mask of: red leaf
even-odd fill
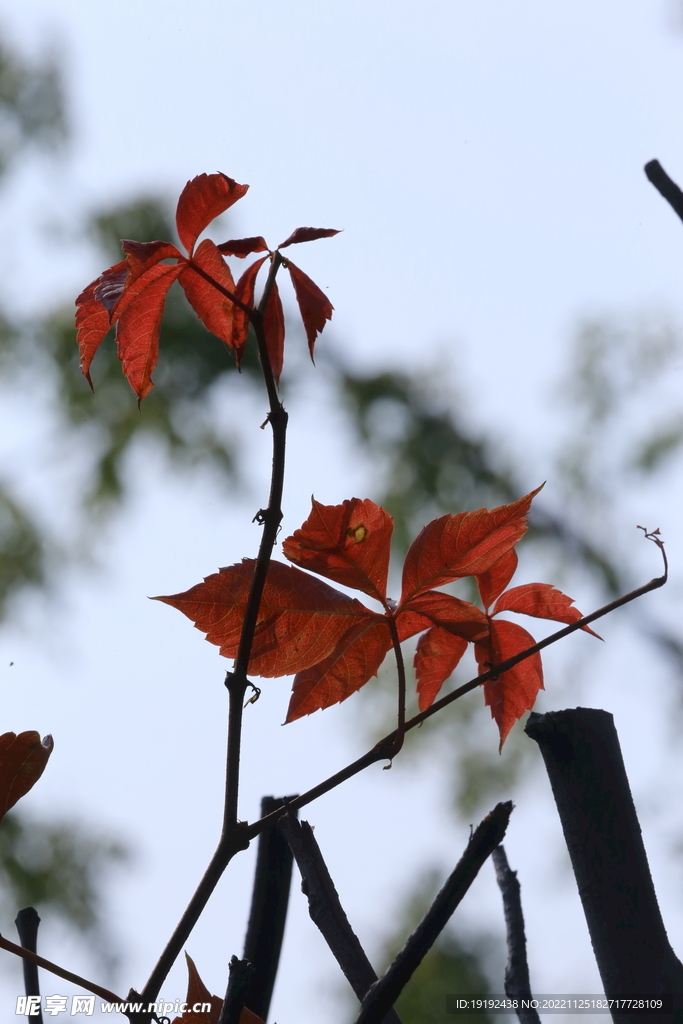
[[[157,361],[159,332],[165,299],[170,286],[183,270],[183,264],[168,265],[157,263],[129,286],[119,301],[114,311],[114,318],[117,322],[117,339],[118,353],[123,365],[124,373],[140,402],[153,387],[151,376]]]
[[[188,988],[185,1002],[188,1008],[181,1016],[175,1018],[173,1024],[183,1024],[191,1022],[195,1024],[218,1024],[223,1002],[221,998],[211,994],[202,981],[193,961],[186,952],[185,956],[188,969]],[[200,1012],[192,1012],[192,1007],[197,1004],[209,1004],[211,1010]]]
[[[229,240],[217,246],[221,254],[245,258],[248,254],[259,252],[268,251],[268,246],[263,237],[259,236],[246,238]]]
[[[419,710],[424,710],[432,704],[445,680],[450,677],[468,646],[467,640],[438,627],[432,627],[418,641],[414,662],[414,666],[417,678],[417,687]]]
[[[222,173],[210,174],[201,174],[187,183],[179,198],[176,214],[176,224],[179,238],[191,256],[197,238],[210,222],[243,197],[248,189],[249,185],[240,185]]]
[[[33,786],[41,776],[53,749],[52,736],[48,735],[42,741],[38,732],[26,731],[17,735],[11,731],[0,736],[0,820]]]
[[[283,309],[277,284],[273,283],[263,321],[263,328],[271,367],[275,383],[278,385],[283,366],[285,329]]]
[[[129,271],[128,261],[123,261],[104,272],[94,284],[93,296],[107,311],[110,315],[123,294],[128,281]]]
[[[192,268],[192,263],[197,265],[230,292],[235,293],[235,284],[230,270],[214,243],[206,238],[199,246],[190,261],[178,278],[188,300],[206,328],[226,343],[229,347],[233,346],[234,311],[238,307]]]
[[[386,594],[393,520],[385,510],[371,501],[354,498],[337,505],[325,506],[313,499],[311,513],[301,528],[283,542],[283,552],[288,559],[301,567],[333,580],[337,583],[363,592],[383,602]]]
[[[335,235],[340,232],[339,229],[323,229],[307,227],[301,227],[294,230],[286,240],[278,246],[279,250],[294,244],[314,240]]]
[[[533,707],[539,689],[543,688],[543,675],[540,654],[537,652],[494,679],[484,683],[485,702],[498,726],[500,735],[500,749],[513,725],[525,712]],[[516,624],[503,620],[491,620],[489,644],[475,644],[475,652],[479,666],[480,673],[534,645],[534,638],[525,630]]]
[[[295,673],[318,663],[329,655],[349,628],[366,620],[381,621],[381,617],[367,610],[360,602],[345,595],[312,576],[276,561],[271,561],[260,607],[249,666],[250,674],[273,677]],[[156,599],[176,607],[191,619],[196,627],[207,634],[207,640],[219,646],[221,655],[236,657],[255,564],[254,560],[246,559],[241,563],[225,568],[184,593]]]
[[[141,276],[152,266],[164,259],[170,258],[185,259],[175,245],[160,240],[143,243],[126,239],[121,241],[121,246],[126,255],[130,281],[129,283]]]
[[[491,510],[481,509],[474,512],[443,516],[429,523],[420,533],[409,549],[404,563],[402,604],[415,595],[468,575],[478,575],[486,571],[517,543],[526,530],[525,514],[529,509],[533,498],[541,488],[537,489],[515,502]]]
[[[421,628],[424,629],[427,625],[440,627],[469,641],[481,640],[488,631],[488,618],[477,606],[444,593],[436,591],[428,591],[415,597],[408,603],[399,607],[397,619],[400,624],[404,614],[417,614],[425,621]],[[406,639],[409,634],[404,635],[402,630],[400,639]]]
[[[511,549],[496,562],[485,572],[476,577],[479,591],[484,607],[488,610],[495,600],[505,589],[515,573],[519,561],[515,550]]]
[[[75,321],[80,358],[81,371],[92,389],[92,381],[90,375],[90,367],[95,354],[101,342],[111,327],[109,313],[101,300],[95,297],[96,291],[106,282],[108,288],[114,288],[114,281],[120,289],[116,297],[117,302],[128,274],[126,261],[124,260],[112,267],[87,287],[76,299],[76,312]]]
[[[494,614],[504,611],[511,611],[570,624],[582,618],[582,614],[573,604],[573,600],[549,584],[533,583],[510,589],[500,597],[496,604]],[[587,624],[581,628],[602,640]]]
[[[243,303],[251,308],[254,308],[254,295],[256,279],[259,270],[268,257],[262,257],[247,268],[239,279],[235,287],[235,294]],[[235,351],[238,368],[247,339],[250,323],[248,315],[236,306],[233,316],[233,347]]]
[[[313,358],[314,348],[317,335],[321,333],[327,321],[331,320],[332,314],[334,308],[327,297],[315,283],[288,259],[287,265],[295,292],[307,337],[311,358]]]
[[[288,723],[317,710],[326,708],[344,700],[363,686],[372,676],[376,675],[387,652],[392,646],[388,625],[381,616],[366,617],[345,633],[329,656],[306,670],[299,672],[295,678],[286,719]]]

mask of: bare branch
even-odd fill
[[[0,947],[32,963],[65,980],[73,983],[99,996],[109,1002],[123,1002],[120,996],[51,962],[25,948],[10,941],[0,935]]]
[[[309,823],[305,821],[299,823],[291,812],[279,819],[278,825],[291,848],[302,876],[302,890],[307,897],[310,917],[319,929],[357,997],[361,1003],[370,988],[377,980],[377,976],[343,909],[337,892]],[[395,1010],[390,1010],[384,1018],[384,1024],[401,1024]]]
[[[492,853],[496,879],[502,895],[507,937],[508,960],[505,970],[505,994],[512,999],[531,999],[531,990],[526,951],[526,941],[521,900],[520,884],[517,878],[517,873],[510,869],[504,848],[501,844]],[[521,1024],[540,1024],[540,1018],[536,1010],[518,1008],[516,1012]]]
[[[37,938],[39,925],[41,920],[35,908],[27,907],[18,912],[15,922],[21,945],[33,953],[37,953]],[[27,996],[40,996],[38,969],[34,963],[25,959],[23,963],[23,971],[25,991]],[[42,1011],[39,1006],[36,1017],[38,1024],[43,1024]]]
[[[386,972],[372,987],[365,998],[355,1024],[375,1024],[394,1003],[445,926],[477,875],[484,862],[503,839],[513,807],[512,802],[508,801],[497,805],[483,820],[474,832],[460,860],[422,920]]]
[[[219,1019],[218,1024],[239,1024],[240,1016],[245,1004],[245,996],[253,974],[253,968],[247,959],[240,960],[234,955],[229,962],[229,980],[226,995]]]
[[[659,161],[655,159],[647,163],[644,168],[645,173],[648,179],[660,193],[669,203],[678,216],[683,220],[683,193],[679,187],[668,175],[664,170]]]

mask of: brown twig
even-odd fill
[[[516,872],[511,870],[506,855],[504,847],[500,845],[493,850],[492,855],[496,878],[502,896],[506,929],[508,960],[505,970],[505,994],[512,999],[532,999],[526,949],[526,940],[521,900],[521,889]],[[535,1008],[524,1009],[520,1006],[516,1011],[520,1024],[540,1024],[540,1018]]]
[[[0,947],[67,981],[71,982],[99,996],[109,1002],[119,1003],[123,1002],[122,998],[111,991],[65,969],[40,956],[35,953],[0,936]]]
[[[440,934],[477,875],[481,867],[493,850],[503,840],[513,806],[509,801],[497,805],[484,819],[474,832],[460,860],[422,920],[386,972],[372,987],[364,999],[355,1024],[372,1024],[379,1021],[396,1000]]]
[[[320,931],[357,997],[361,1002],[371,987],[377,980],[377,975],[372,966],[342,907],[339,897],[309,823],[305,821],[299,823],[290,811],[279,819],[278,824],[293,853],[302,876],[302,890],[308,899],[309,915]],[[395,1010],[390,1010],[384,1019],[384,1024],[401,1024]]]

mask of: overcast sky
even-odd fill
[[[19,309],[34,310],[73,296],[102,269],[71,233],[86,211],[146,191],[175,197],[190,176],[220,170],[252,187],[232,213],[231,234],[263,234],[274,246],[300,224],[341,228],[344,233],[302,249],[298,262],[328,293],[336,309],[330,334],[359,366],[416,369],[436,363],[463,388],[475,419],[524,453],[531,485],[547,476],[547,440],[560,430],[547,397],[563,367],[572,330],[582,316],[658,309],[682,321],[683,232],[677,219],[643,176],[643,164],[654,157],[683,182],[683,41],[674,4],[647,0],[525,0],[340,2],[197,0],[111,0],[105,5],[77,0],[0,0],[0,29],[24,49],[38,53],[47,42],[63,54],[73,123],[72,147],[59,166],[37,162],[5,187],[1,293]],[[170,479],[154,452],[141,452],[133,468],[136,495],[124,519],[104,537],[100,570],[74,577],[58,610],[31,612],[0,636],[0,678],[7,693],[3,729],[39,728],[55,734],[55,755],[30,805],[86,817],[123,834],[141,851],[136,872],[116,888],[115,926],[128,949],[126,982],[142,984],[211,853],[220,808],[224,731],[223,663],[188,622],[144,595],[179,591],[256,548],[257,534],[249,519],[265,498],[256,492],[228,507],[219,489]],[[448,817],[438,766],[369,773],[309,811],[352,920],[370,946],[391,927],[392,906],[423,863],[454,864],[467,837]],[[563,867],[558,828],[541,767],[519,803],[509,841],[513,865],[526,871],[532,975],[536,991],[600,991],[578,902]],[[352,708],[333,709],[282,731],[287,683],[272,683],[246,718],[244,815],[253,819],[261,792],[297,792],[363,750]],[[332,504],[373,483],[312,398],[293,427],[285,531],[300,525],[311,493]],[[341,1023],[341,1012],[326,992],[336,973],[294,887],[290,940],[273,1012],[279,1024]],[[682,945],[683,899],[668,856],[665,807],[652,791],[662,764],[637,743],[641,712],[637,684],[622,683],[580,696],[583,703],[615,710],[653,834],[659,885],[669,896],[667,924]],[[252,854],[225,879],[188,948],[210,989],[223,993],[226,959],[241,952]],[[675,480],[644,500],[647,512],[668,525],[673,551],[683,549]],[[478,881],[462,914],[471,924],[503,928],[490,876]],[[265,481],[269,439],[257,433],[263,410],[237,407]],[[623,643],[633,671],[648,668],[644,653]],[[169,978],[167,998],[184,994],[184,968]],[[74,969],[89,969],[85,955],[73,949]],[[543,708],[566,706],[547,694]],[[549,921],[547,898],[558,901]]]

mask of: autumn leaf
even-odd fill
[[[191,257],[197,238],[210,222],[224,212],[247,193],[249,185],[240,185],[224,173],[199,175],[187,183],[180,196],[176,212],[176,224],[178,236]]]
[[[291,674],[314,665],[327,657],[350,627],[366,619],[383,619],[358,602],[299,569],[271,560],[259,611],[249,667],[249,673],[269,677]],[[240,563],[223,569],[184,593],[155,599],[176,607],[190,618],[198,629],[207,634],[207,640],[219,646],[222,655],[236,657],[256,560],[246,559]]]
[[[193,268],[197,266],[228,291],[234,293],[235,283],[230,270],[214,243],[208,239],[204,239],[196,250],[192,259],[181,272],[178,279],[189,302],[206,328],[232,348],[234,344],[234,315],[237,308],[233,302],[224,295]]]
[[[441,586],[460,578],[485,572],[517,543],[527,530],[525,517],[533,498],[539,491],[540,487],[517,501],[491,510],[481,509],[474,512],[443,516],[434,520],[424,528],[410,547],[404,564],[402,602],[423,591]]]
[[[489,634],[487,644],[476,644],[475,649],[480,666],[484,665],[483,671],[512,657],[536,643],[534,638],[517,624],[492,618],[501,612],[510,611],[570,624],[582,618],[581,612],[573,606],[573,600],[549,584],[532,583],[504,590],[515,571],[518,559],[512,550],[505,555],[485,573],[477,577],[478,588],[487,611]],[[486,702],[499,728],[501,748],[514,722],[532,707],[538,690],[544,686],[540,654],[536,653],[494,679],[484,684]],[[589,626],[582,626],[584,630],[601,639]],[[496,606],[488,612],[493,600]]]
[[[188,987],[185,1001],[187,1008],[180,1017],[175,1018],[173,1024],[214,1024],[218,1023],[224,999],[210,993],[202,981],[195,965],[190,956],[185,952],[188,975]],[[192,1007],[196,1005],[208,1004],[211,1008],[207,1011],[192,1012]]]
[[[152,266],[125,290],[113,311],[113,319],[117,324],[116,338],[119,357],[122,361],[124,373],[140,402],[153,387],[151,375],[157,363],[159,332],[165,299],[170,286],[183,270],[183,264],[171,265],[159,263]]]
[[[496,602],[494,614],[504,611],[511,611],[570,624],[582,618],[582,613],[575,607],[572,599],[549,584],[531,583],[508,590]],[[587,625],[581,629],[600,639],[603,639]]]
[[[290,568],[274,560],[270,563],[253,642],[249,673],[265,676],[295,674],[287,722],[344,700],[376,674],[392,644],[392,629],[399,643],[422,632],[415,660],[420,708],[429,706],[470,642],[488,652],[491,616],[473,604],[433,588],[480,569],[479,586],[489,599],[506,587],[517,563],[512,548],[525,531],[525,514],[536,491],[517,501],[499,508],[443,517],[426,527],[408,553],[404,575],[404,597],[397,606],[386,594],[393,521],[385,510],[371,501],[354,498],[330,507],[314,500],[306,523],[282,543],[285,556],[299,568]],[[185,613],[227,657],[236,657],[255,564],[251,559],[206,578],[204,582],[182,594],[160,598]],[[385,614],[376,613],[312,576],[311,572],[371,596],[381,603]],[[507,635],[505,623],[498,632],[504,645]],[[488,658],[497,656],[497,648],[491,648]]]
[[[537,652],[503,673],[484,683],[485,704],[491,708],[491,714],[498,726],[500,737],[500,750],[514,723],[528,710],[532,709],[539,690],[543,688],[543,675],[540,654]],[[482,674],[494,665],[514,656],[534,645],[534,638],[518,624],[502,620],[490,620],[489,644],[475,644],[475,654]]]
[[[333,236],[340,232],[339,229],[325,229],[306,227],[301,227],[294,230],[286,240],[278,246],[279,250],[293,244],[310,241]]]
[[[259,236],[230,240],[216,246],[222,254],[243,258],[252,253],[268,251],[268,246],[263,237]]]
[[[286,719],[288,723],[317,710],[324,709],[344,700],[359,689],[371,678],[376,675],[392,643],[387,622],[380,616],[373,618],[367,617],[356,623],[342,636],[334,649],[328,657],[297,674],[295,678]]]
[[[102,298],[95,295],[99,291],[102,296],[102,289],[118,288],[117,302],[128,273],[126,259],[106,271],[79,294],[76,303],[76,313],[75,322],[80,359],[80,369],[92,389],[93,385],[90,374],[92,361],[101,342],[110,329],[111,325],[109,311]]]
[[[327,321],[331,320],[332,314],[334,308],[327,297],[313,281],[288,259],[286,263],[290,275],[307,337],[311,357],[313,360],[315,342],[318,334],[322,332]]]
[[[268,257],[262,257],[249,266],[240,277],[235,287],[235,295],[243,303],[253,309],[256,278],[261,267]],[[234,349],[238,368],[239,368],[243,351],[247,340],[250,323],[249,315],[237,306],[233,314],[233,328],[232,345]]]
[[[53,739],[49,734],[42,741],[38,732],[27,731],[19,734],[9,732],[0,736],[0,820],[33,786],[42,774],[53,749]]]
[[[483,606],[487,611],[508,585],[518,566],[518,557],[514,547],[494,563],[489,570],[477,575],[476,579]]]
[[[468,647],[468,641],[440,627],[432,627],[419,638],[414,661],[417,683],[418,704],[421,712],[433,703],[444,682],[452,674]]]
[[[312,511],[302,527],[283,542],[283,552],[290,561],[301,567],[330,579],[337,583],[363,592],[385,603],[390,553],[390,545],[394,522],[385,510],[371,501],[354,498],[335,506],[326,506],[312,499]]]
[[[284,314],[277,284],[273,281],[263,321],[263,329],[269,360],[275,383],[278,385],[283,366],[285,330]]]
[[[185,259],[175,245],[161,241],[155,241],[143,243],[132,240],[122,240],[121,246],[127,257],[128,283],[131,283],[160,261],[168,258]]]

